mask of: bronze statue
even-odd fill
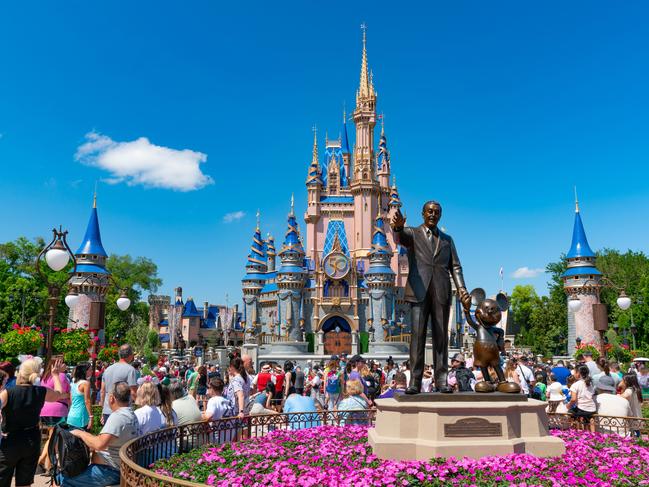
[[[496,326],[501,320],[502,312],[508,308],[509,304],[507,297],[500,292],[495,299],[485,299],[485,291],[479,288],[471,291],[471,296],[476,307],[475,316],[477,323],[470,314],[470,303],[463,303],[467,320],[477,333],[473,348],[474,356],[474,366],[479,367],[483,375],[483,381],[476,383],[475,392],[493,392],[497,389],[499,392],[516,393],[520,392],[520,386],[515,383],[507,382],[500,364],[500,352],[504,353],[504,332],[501,328]],[[498,385],[493,384],[489,372],[489,367],[493,368],[498,378]]]
[[[442,207],[437,201],[430,201],[424,204],[422,211],[424,222],[420,227],[405,227],[405,218],[398,209],[391,222],[396,242],[407,249],[409,265],[408,285],[406,291],[406,299],[412,303],[412,329],[410,351],[411,379],[405,394],[416,394],[420,392],[423,374],[427,325],[430,317],[432,330],[434,371],[434,380],[438,391],[448,393],[452,392],[447,383],[448,363],[448,325],[451,302],[451,285],[449,275],[453,278],[463,305],[470,304],[471,298],[465,287],[461,266],[452,238],[439,230],[437,226],[442,214]]]

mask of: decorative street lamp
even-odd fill
[[[37,272],[48,288],[48,301],[49,313],[45,364],[48,364],[52,356],[53,328],[56,317],[56,312],[60,297],[62,288],[64,283],[58,284],[50,281],[41,269],[41,259],[44,257],[47,264],[53,271],[57,272],[62,270],[67,266],[71,259],[74,265],[74,272],[76,272],[77,261],[67,242],[67,237],[68,231],[63,231],[60,226],[58,231],[52,228],[53,236],[52,241],[44,248],[41,251],[36,258],[35,265]]]

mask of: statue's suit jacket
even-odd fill
[[[395,231],[395,238],[396,242],[407,248],[409,265],[408,284],[405,295],[406,299],[412,302],[421,303],[425,301],[430,286],[434,286],[435,302],[445,306],[450,306],[451,298],[451,288],[449,273],[453,279],[457,289],[465,287],[462,269],[453,240],[450,236],[438,229],[438,238],[428,239],[425,224],[418,227],[405,227],[400,231]]]

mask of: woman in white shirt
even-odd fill
[[[550,380],[551,382],[546,391],[546,395],[548,399],[548,406],[546,410],[548,413],[563,412],[568,412],[565,408],[565,398],[563,392],[562,393],[563,385],[557,381],[555,374],[550,374]]]
[[[568,410],[577,405],[572,412],[573,416],[580,419],[585,425],[589,424],[592,432],[595,432],[595,426],[591,419],[596,412],[596,404],[594,399],[595,391],[592,379],[588,367],[584,365],[578,367],[577,371],[579,378],[570,388],[571,399],[567,405]]]
[[[135,403],[140,407],[134,411],[137,418],[139,427],[138,429],[139,435],[143,435],[153,431],[156,431],[166,427],[165,418],[159,407],[160,401],[160,395],[156,384],[154,384],[153,380],[147,377],[140,386],[137,391]]]
[[[627,373],[623,378],[620,384],[622,391],[621,396],[629,402],[632,417],[642,418],[642,412],[641,408],[642,400],[642,392],[635,373]],[[631,425],[633,435],[640,437],[640,431],[637,427],[637,425]]]
[[[220,378],[214,378],[209,381],[208,392],[209,399],[202,415],[204,420],[217,420],[232,415],[234,411],[232,404],[229,400],[223,397],[224,383]]]

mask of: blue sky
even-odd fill
[[[296,211],[303,213],[306,194],[304,183],[311,153],[312,125],[337,137],[343,102],[351,109],[358,82],[361,48],[360,22],[368,25],[368,53],[398,184],[410,223],[418,224],[421,202],[434,197],[444,204],[443,225],[455,238],[469,288],[480,286],[493,293],[499,286],[498,268],[504,266],[506,290],[519,283],[532,283],[543,293],[547,277],[513,279],[516,268],[540,269],[569,248],[574,214],[573,185],[578,186],[584,224],[592,247],[647,250],[649,127],[649,6],[642,2],[518,2],[257,2],[71,2],[5,2],[0,8],[0,202],[4,208],[0,241],[47,234],[51,226],[63,224],[76,248],[85,230],[95,181],[99,181],[99,208],[104,244],[108,252],[148,256],[158,264],[166,294],[179,284],[199,302],[240,301],[240,284],[258,206],[262,211],[262,230],[283,237],[291,192],[296,193]],[[223,217],[239,212],[245,215],[228,223]],[[125,152],[136,167],[121,166]]]

